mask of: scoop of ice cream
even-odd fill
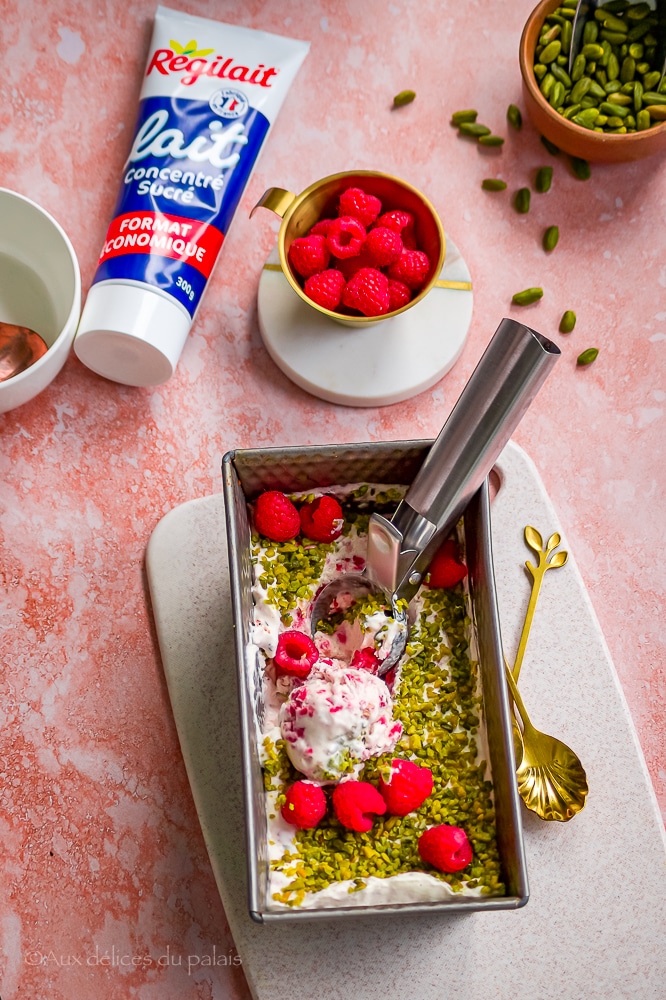
[[[340,659],[350,664],[355,652],[370,649],[374,651],[380,663],[391,654],[395,640],[407,630],[407,625],[393,617],[384,609],[379,608],[368,613],[361,613],[350,620],[343,621],[330,635],[319,631],[315,635],[316,645],[322,655]],[[353,604],[353,600],[349,600],[347,607]],[[343,604],[342,610],[347,610]]]
[[[358,764],[370,758],[393,750],[402,732],[402,725],[392,719],[393,703],[387,687],[383,680],[365,670],[336,666],[332,662],[319,661],[306,681],[294,688],[280,710],[279,724],[289,757],[296,768],[307,777],[324,784],[334,783]]]

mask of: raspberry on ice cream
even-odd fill
[[[422,860],[443,872],[454,873],[460,871],[469,865],[473,856],[472,848],[465,831],[458,827],[443,824],[428,829],[420,837],[418,843],[418,850]]]
[[[351,661],[351,666],[360,669],[365,669],[376,675],[378,671],[380,661],[374,648],[367,646],[354,650]]]
[[[319,655],[317,648],[311,638],[304,633],[297,630],[290,630],[280,634],[274,659],[279,673],[304,679],[308,676]]]
[[[360,832],[367,832],[373,827],[373,815],[383,815],[386,811],[386,805],[381,795],[373,785],[367,782],[352,780],[344,780],[335,789],[332,796],[333,807],[337,818],[344,827]]]
[[[306,503],[301,507],[299,512],[301,527],[304,535],[313,540],[325,543],[333,541],[341,535],[344,519],[341,504],[332,496],[324,495],[310,503]]]
[[[332,784],[349,772],[349,766],[393,750],[402,732],[402,725],[392,719],[393,704],[385,682],[366,670],[342,668],[331,661],[320,660],[307,679],[292,690],[279,712],[279,724],[287,753],[295,768],[311,780]]]
[[[286,821],[300,829],[310,829],[316,827],[325,814],[327,809],[326,797],[320,785],[307,781],[297,781],[288,788],[285,794],[285,802],[281,808],[281,814]]]
[[[273,541],[282,542],[293,539],[300,532],[301,524],[299,514],[296,508],[286,495],[278,491],[268,491],[261,494],[257,499],[254,510],[254,521],[257,532]]]
[[[419,808],[432,792],[433,788],[433,779],[431,770],[408,760],[393,760],[391,764],[391,772],[386,780],[380,775],[379,789],[386,803],[388,810],[392,815],[403,816]]]

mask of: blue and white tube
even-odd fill
[[[173,374],[203,293],[240,200],[267,135],[309,47],[308,43],[189,15],[158,7],[140,100],[139,116],[131,148],[123,169],[120,193],[83,312],[74,348],[81,361],[98,374],[124,384],[140,386],[161,384]]]

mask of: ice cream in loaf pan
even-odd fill
[[[311,602],[321,586],[344,572],[357,572],[364,567],[369,512],[377,509],[390,515],[405,490],[398,487],[360,485],[291,496],[298,508],[324,493],[342,499],[344,524],[341,536],[331,543],[315,542],[301,535],[286,542],[274,542],[254,532],[252,542],[254,612],[250,638],[264,662],[263,684],[266,713],[262,723],[261,748],[267,804],[271,907],[337,906],[343,898],[346,903],[431,901],[458,893],[485,896],[505,894],[496,839],[493,797],[483,729],[480,725],[482,703],[469,614],[469,591],[463,583],[449,589],[422,587],[412,604],[414,619],[406,651],[396,670],[383,679],[366,669],[355,669],[351,660],[354,649],[381,649],[387,625],[376,597],[339,614],[334,631],[315,633],[320,656],[307,680],[281,675],[273,660],[280,632],[295,629],[309,635]],[[389,773],[393,759],[410,760],[433,771],[434,790],[421,807],[405,816],[379,815],[368,833],[346,829],[336,817],[327,792],[348,776],[377,785],[381,774]],[[460,873],[441,872],[423,862],[416,847],[420,833],[441,823],[465,829],[474,852],[471,863]],[[295,829],[281,814],[288,786],[304,778],[324,786],[329,800],[327,813],[315,829]]]

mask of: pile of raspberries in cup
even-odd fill
[[[322,219],[313,225],[307,236],[294,239],[288,250],[288,259],[292,269],[304,282],[304,293],[316,304],[329,310],[349,314],[359,313],[368,317],[380,316],[406,306],[427,281],[431,268],[431,262],[427,254],[417,248],[413,213],[397,209],[383,213],[380,199],[357,188],[349,188],[340,195],[338,217]]]

